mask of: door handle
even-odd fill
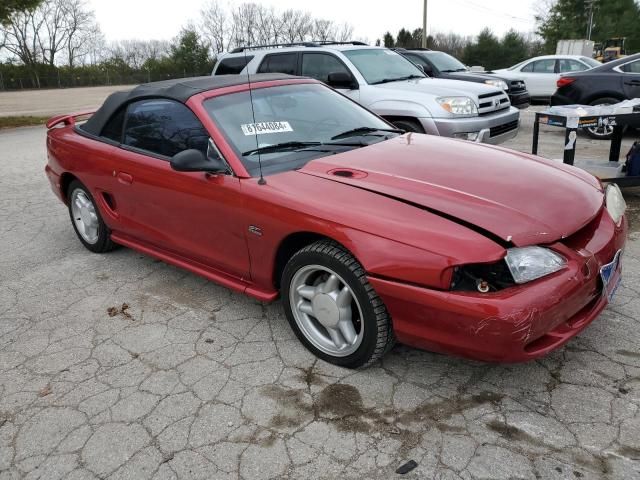
[[[640,86],[640,80],[630,80],[632,81],[624,82],[628,85],[636,86]]]
[[[127,184],[127,185],[132,183],[133,182],[133,178],[130,174],[123,172],[117,172],[117,175],[115,171],[114,172],[114,173],[120,183]]]

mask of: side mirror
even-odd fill
[[[330,87],[338,89],[358,89],[357,84],[352,77],[348,73],[344,72],[333,72],[329,74],[327,83]]]
[[[227,172],[228,168],[220,156],[214,156],[210,155],[208,159],[201,150],[193,149],[187,149],[173,156],[170,162],[171,168],[176,171],[183,172],[201,172],[218,173]]]

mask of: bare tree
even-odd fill
[[[333,22],[329,20],[323,19],[315,19],[313,22],[313,33],[312,35],[314,40],[323,41],[333,40],[335,36],[335,30]]]
[[[94,13],[87,8],[85,0],[67,0],[63,5],[63,11],[65,18],[67,62],[70,67],[73,67],[76,61],[87,55],[90,38],[95,35],[100,31],[99,27],[96,23]]]
[[[233,35],[231,29],[232,27],[229,14],[222,8],[217,0],[212,0],[200,11],[201,15],[200,30],[201,35],[209,42],[214,53],[219,53],[225,51],[229,46],[230,37]]]

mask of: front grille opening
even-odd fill
[[[498,136],[516,129],[518,128],[518,120],[516,120],[511,122],[495,127],[490,128],[490,137]]]

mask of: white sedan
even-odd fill
[[[532,58],[506,69],[502,69],[491,72],[503,78],[512,79],[524,79],[525,82],[532,99],[549,99],[557,89],[557,80],[560,78],[561,74],[588,70],[602,64],[598,61],[585,56],[573,55],[549,55]]]

